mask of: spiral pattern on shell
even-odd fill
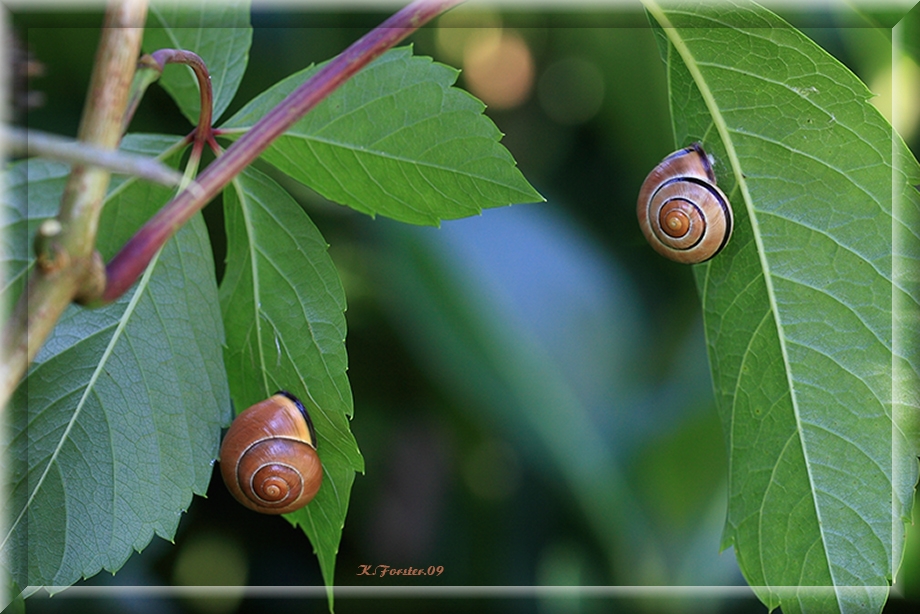
[[[642,231],[648,241],[659,254],[676,261],[689,264],[704,262],[719,253],[731,237],[734,217],[727,197],[717,186],[710,160],[698,143],[667,156],[648,176],[641,187],[637,207],[637,213]]]
[[[289,393],[281,391],[268,399],[252,406],[236,417],[224,439],[220,453],[221,472],[228,489],[240,503],[253,510],[269,514],[287,513],[303,507],[314,498],[321,484],[323,471],[315,446],[316,438],[310,418],[300,401]]]

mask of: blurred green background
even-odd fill
[[[491,10],[480,7],[456,9],[411,37],[416,52],[464,70],[457,84],[484,100],[518,166],[548,202],[486,211],[479,217],[422,229],[362,216],[279,176],[322,230],[346,288],[350,377],[355,399],[354,430],[368,470],[356,479],[337,564],[338,586],[744,585],[731,550],[719,553],[726,498],[726,452],[712,397],[698,299],[689,268],[660,258],[645,244],[634,217],[635,197],[647,172],[674,148],[663,65],[644,13],[624,10],[560,11]],[[218,478],[204,500],[196,497],[172,545],[158,538],[114,576],[102,572],[87,585],[321,585],[320,572],[307,537],[281,519],[253,514],[232,501]],[[18,124],[71,136],[76,132],[101,21],[100,13],[59,10],[11,14],[11,25],[44,70],[29,83],[41,105],[16,115]],[[387,12],[274,11],[256,8],[249,71],[225,119],[257,93],[301,67],[330,58],[387,16]],[[408,596],[373,600],[337,596],[336,612],[379,611],[646,612],[763,612],[758,600],[715,592],[694,597],[516,597],[439,599]],[[890,15],[810,13],[788,16],[882,95],[891,76]],[[68,599],[65,595],[28,601],[31,612],[189,612],[326,611],[325,598],[190,599],[137,597]],[[131,130],[185,134],[191,129],[164,91],[150,88]],[[920,152],[920,75],[915,58],[899,72],[915,106],[901,111],[903,136]],[[885,611],[897,612],[920,599],[920,557],[913,533],[898,590]],[[360,577],[361,565],[445,569],[436,578]],[[205,210],[219,263],[223,257],[221,207],[214,203]]]

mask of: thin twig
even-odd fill
[[[154,158],[101,148],[55,135],[34,130],[25,130],[13,127],[0,127],[0,140],[6,143],[12,152],[64,162],[73,165],[83,165],[100,167],[115,173],[135,176],[171,187],[179,185],[183,175]]]
[[[197,80],[200,94],[200,107],[198,123],[194,135],[192,154],[193,159],[200,157],[204,145],[210,136],[213,113],[213,92],[210,74],[203,60],[196,54],[190,51],[173,49],[160,49],[150,54],[150,58],[159,66],[161,71],[166,64],[183,64],[191,68]]]

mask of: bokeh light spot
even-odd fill
[[[444,61],[453,65],[460,65],[463,60],[466,47],[470,39],[475,37],[492,36],[497,40],[501,34],[502,21],[499,13],[493,10],[478,8],[469,8],[462,5],[456,9],[449,11],[438,19],[435,37],[435,42],[440,58]]]
[[[553,121],[563,125],[576,125],[586,122],[595,116],[601,107],[604,97],[604,79],[599,69],[591,62],[577,58],[567,58],[551,64],[541,75],[537,88],[538,99],[543,110]]]
[[[192,610],[212,614],[222,614],[235,611],[244,597],[243,588],[247,583],[248,565],[242,547],[235,539],[228,535],[208,533],[192,538],[180,547],[173,572],[173,580],[176,585],[185,586],[227,586],[226,593],[219,597],[190,597],[185,601]]]
[[[487,29],[480,34],[470,37],[465,48],[463,64],[465,82],[471,92],[489,106],[498,109],[509,109],[519,106],[529,98],[533,87],[534,77],[534,62],[529,48],[521,36],[514,32],[506,31],[499,31],[499,37],[495,36],[496,29]]]
[[[871,99],[876,108],[891,122],[902,138],[909,141],[920,124],[920,67],[911,57],[902,54],[895,67],[888,66],[871,80],[870,89],[878,95]]]

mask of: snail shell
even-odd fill
[[[250,407],[235,418],[224,439],[220,454],[221,474],[228,489],[241,504],[255,511],[268,514],[280,514],[294,511],[308,504],[315,496],[321,485],[323,469],[316,451],[316,435],[311,421],[302,403],[293,395],[285,391],[280,391],[269,398]]]
[[[693,264],[703,262],[715,256],[729,241],[733,225],[733,215],[727,197],[717,186],[710,159],[697,143],[669,155],[648,175],[641,188],[637,208],[640,226],[647,240],[658,253],[668,258],[682,263]]]

